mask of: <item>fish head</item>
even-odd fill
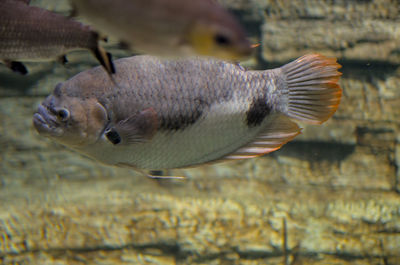
[[[108,122],[108,117],[105,108],[93,98],[84,98],[68,95],[62,92],[61,84],[59,84],[51,95],[50,95],[42,102],[33,118],[33,125],[39,134],[50,138],[65,145],[77,148],[92,144],[99,140]]]
[[[242,27],[231,14],[223,12],[215,15],[211,15],[208,20],[197,20],[190,28],[188,36],[188,41],[190,46],[193,47],[195,53],[205,56],[210,56],[224,60],[235,61],[251,56],[253,50],[250,42],[247,37],[245,30]]]

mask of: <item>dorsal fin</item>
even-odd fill
[[[267,128],[258,136],[254,140],[248,144],[240,148],[234,152],[227,155],[217,161],[244,159],[251,158],[259,156],[278,150],[283,145],[291,140],[295,137],[301,132],[301,128],[294,122],[292,121],[286,116],[282,114],[274,114],[269,119],[269,124]]]

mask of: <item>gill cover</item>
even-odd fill
[[[72,101],[70,106],[71,110],[71,115],[70,128],[66,128],[66,133],[65,138],[66,141],[71,140],[70,145],[76,144],[83,145],[90,144],[98,140],[105,126],[108,121],[108,116],[105,108],[93,98],[84,100],[81,100],[77,98],[73,98],[77,101]]]
[[[43,126],[49,128],[47,135],[48,136],[65,145],[75,147],[84,146],[96,142],[100,136],[108,120],[107,112],[104,107],[93,98],[85,99],[81,99],[77,97],[71,97],[57,96],[55,93],[44,101],[41,108],[46,109],[46,113],[41,114],[41,119],[44,124]],[[41,132],[37,125],[38,130],[40,134]]]

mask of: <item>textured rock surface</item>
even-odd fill
[[[322,126],[304,126],[303,134],[277,152],[256,159],[170,172],[188,176],[188,180],[150,180],[129,170],[104,166],[70,151],[37,135],[31,126],[31,117],[37,106],[56,84],[98,63],[86,51],[69,54],[70,63],[66,68],[55,63],[27,64],[32,75],[20,78],[0,65],[0,264],[302,264],[400,264],[400,39],[399,1],[395,0],[355,1],[319,1],[219,0],[241,17],[255,41],[262,41],[259,57],[249,62],[258,68],[274,67],[308,52],[316,52],[338,57],[343,67],[343,98],[340,108],[333,118]],[[35,0],[31,3],[67,14],[70,9],[66,1]],[[127,55],[110,44],[110,49],[117,58]]]
[[[263,57],[267,60],[284,60],[290,58],[295,54],[316,51],[348,60],[357,60],[380,61],[396,63],[400,63],[400,34],[399,19],[400,5],[398,1],[344,1],[336,1],[333,6],[331,1],[282,1],[287,4],[281,4],[281,1],[274,1],[266,9],[266,19],[262,29],[263,33]]]

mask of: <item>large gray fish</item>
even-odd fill
[[[0,0],[0,61],[2,61],[11,69],[22,74],[26,74],[28,69],[19,61],[36,61],[49,60],[59,58],[66,60],[64,55],[71,50],[82,49],[89,49],[110,74],[114,72],[111,56],[99,45],[99,35],[88,26],[63,16],[38,7],[29,6],[29,0]]]
[[[70,0],[77,14],[87,19],[98,30],[108,35],[115,37],[135,51],[158,56],[177,57],[197,55],[213,56],[222,59],[236,60],[250,55],[252,49],[245,32],[234,16],[224,9],[214,0]]]
[[[342,92],[338,82],[341,74],[337,71],[340,66],[336,61],[313,53],[300,58],[277,69],[261,71],[247,71],[237,65],[210,59],[188,59],[180,61],[167,61],[148,56],[138,56],[115,61],[117,72],[115,79],[118,89],[103,71],[97,67],[81,73],[63,83],[58,84],[52,94],[43,101],[33,119],[34,125],[39,133],[108,164],[117,165],[128,165],[137,169],[158,169],[188,167],[213,161],[241,159],[259,156],[276,150],[299,134],[301,129],[292,119],[314,124],[319,124],[327,120],[338,108]]]

